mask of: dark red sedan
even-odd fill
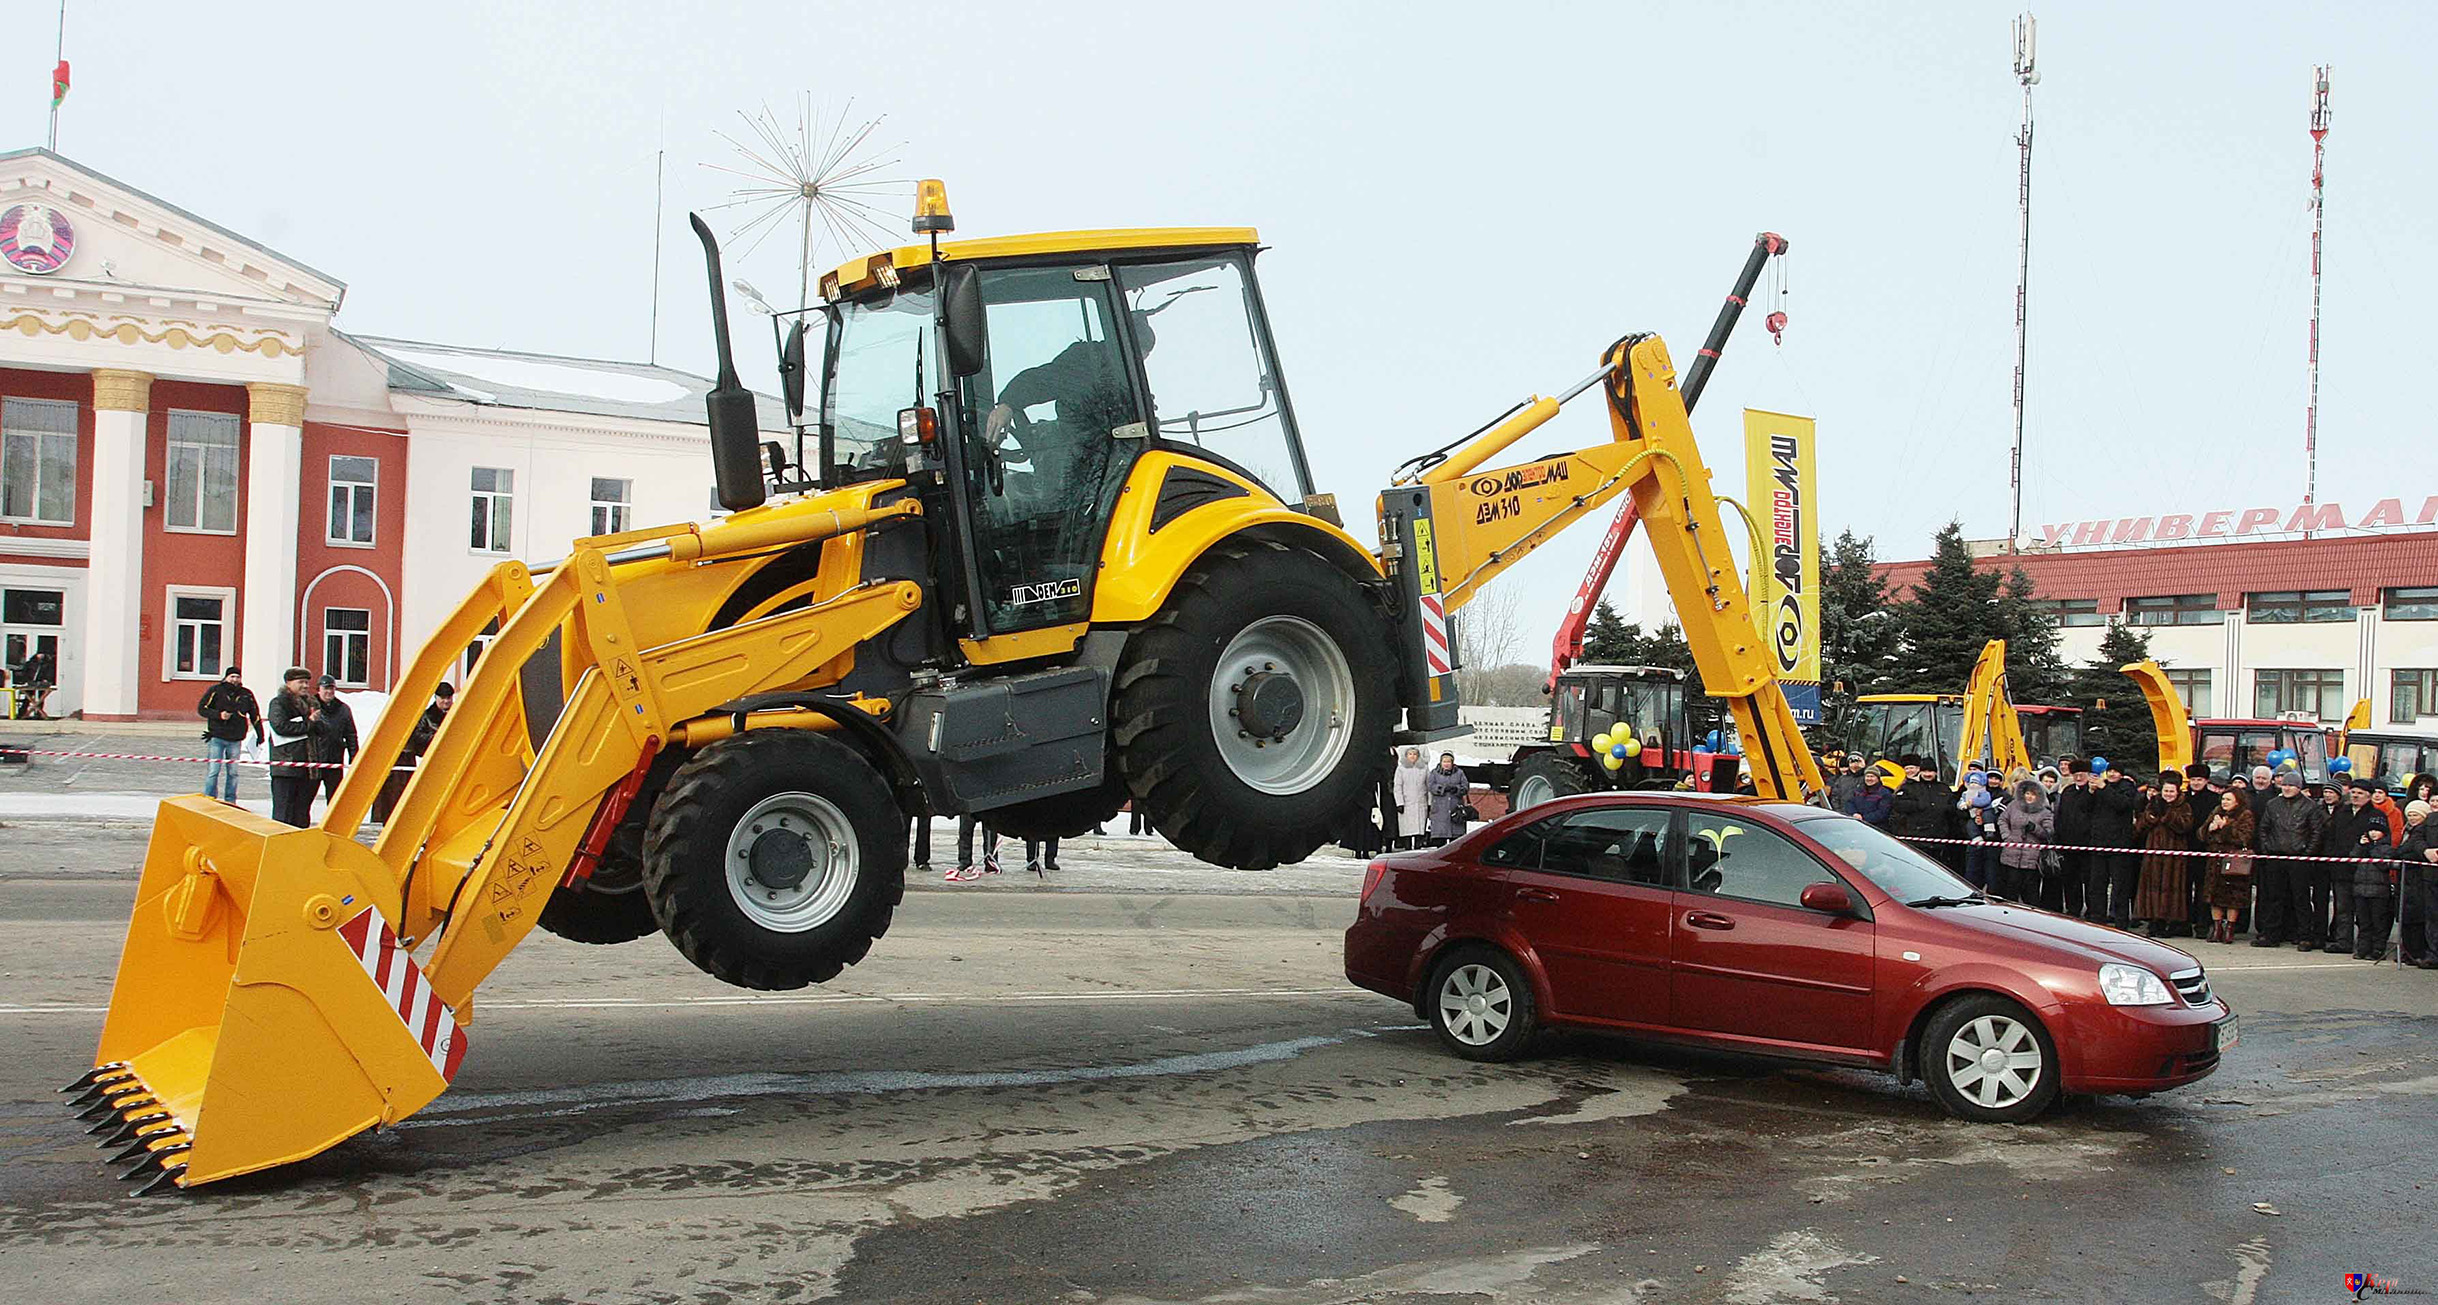
[[[1346,974],[1355,984],[1411,1003],[1455,1054],[1483,1061],[1521,1056],[1539,1027],[1572,1027],[1869,1068],[1923,1080],[1952,1115],[2010,1123],[2037,1116],[2061,1092],[2142,1094],[2183,1085],[2210,1074],[2237,1038],[2237,1021],[2190,954],[2125,932],[1982,895],[1936,862],[1859,820],[1796,804],[1681,794],[1607,792],[1536,805],[1435,850],[1391,855],[1370,864],[1356,922],[1346,933]]]

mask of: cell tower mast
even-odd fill
[[[2317,401],[2319,393],[2321,292],[2322,288],[2322,243],[2324,220],[2324,164],[2325,142],[2331,122],[2329,99],[2331,65],[2317,65],[2313,73],[2313,104],[2309,130],[2315,145],[2310,204],[2314,222],[2311,247],[2312,305],[2309,338],[2309,396],[2306,417],[2306,488],[2303,502],[2307,508],[2315,502]]]
[[[2023,91],[2022,117],[2017,142],[2019,149],[2019,274],[2015,300],[2015,364],[2013,380],[2014,435],[2010,465],[2011,504],[2007,548],[2013,553],[2022,534],[2022,471],[2025,422],[2025,389],[2029,247],[2031,232],[2031,166],[2034,131],[2032,89],[2040,80],[2035,68],[2036,44],[2036,20],[2026,11],[2013,24],[2014,71]]]

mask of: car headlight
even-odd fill
[[[2149,969],[2129,964],[2109,963],[2099,967],[2099,980],[2103,995],[2110,1004],[2122,1006],[2148,1006],[2172,1004],[2173,994],[2162,979]]]

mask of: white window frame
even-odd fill
[[[0,521],[48,526],[71,527],[76,524],[76,484],[81,447],[81,414],[75,401],[10,396],[0,402],[0,458],[5,458],[5,445],[9,440],[24,439],[32,441],[35,482],[28,501],[33,506],[34,515],[0,514]],[[42,448],[45,440],[63,438],[69,441],[68,484],[66,498],[66,516],[58,518],[40,516],[42,496]],[[65,432],[19,431],[5,429],[5,409],[18,404],[65,408],[70,412],[69,430]]]
[[[372,665],[372,612],[368,609],[341,607],[324,607],[322,614],[323,648],[321,671],[337,678],[340,688],[369,688]],[[362,649],[363,677],[351,678],[343,673],[347,664],[347,646],[359,642]],[[352,613],[363,617],[365,627],[361,630],[342,630],[332,627],[331,618],[339,613]],[[337,657],[333,656],[333,640],[338,640]]]
[[[515,487],[513,468],[474,466],[469,468],[469,483],[470,503],[483,503],[486,526],[485,544],[476,545],[469,541],[469,552],[476,556],[494,557],[513,553]],[[509,490],[485,490],[472,488],[472,472],[487,471],[508,477]],[[498,532],[498,508],[501,501],[506,503],[508,516],[505,532]]]
[[[378,503],[379,459],[370,455],[348,454],[332,454],[329,461],[326,532],[326,543],[332,547],[370,549],[375,547],[378,535]],[[358,493],[372,499],[372,537],[362,540],[352,538],[355,502]],[[373,464],[373,477],[370,481],[344,480],[338,476],[338,464],[342,459],[363,461]],[[343,516],[338,509],[339,492],[345,488],[348,511]]]
[[[592,536],[600,536],[621,533],[630,528],[632,516],[633,483],[631,479],[608,477],[591,477],[588,489],[592,493],[590,521]],[[606,499],[598,495],[598,488],[605,483],[616,486],[618,498]]]
[[[2165,676],[2181,698],[2188,714],[2197,717],[2211,717],[2216,678],[2211,667],[2169,669]]]
[[[231,537],[238,534],[243,522],[244,465],[243,460],[244,423],[235,414],[214,411],[171,408],[166,421],[165,456],[161,485],[162,523],[165,532]],[[212,450],[226,447],[233,461],[230,497],[230,526],[223,530],[202,525],[207,482],[205,468]],[[195,451],[198,460],[194,506],[196,525],[178,525],[171,518],[177,505],[170,499],[171,467],[182,449]],[[227,420],[235,440],[229,445],[180,444],[176,431],[181,416]]]
[[[22,659],[6,656],[5,638],[12,635],[25,638],[29,656],[40,649],[40,640],[47,637],[53,641],[55,662],[64,660],[69,650],[67,613],[69,592],[66,586],[25,581],[0,581],[0,598],[9,592],[55,593],[60,596],[62,619],[57,626],[7,621],[4,607],[0,607],[0,668],[13,676]],[[6,702],[6,695],[0,695],[0,703]]]
[[[163,608],[162,681],[211,681],[220,679],[236,648],[237,622],[235,587],[172,585],[166,587]],[[177,668],[178,631],[181,623],[177,613],[177,600],[182,597],[211,598],[221,601],[221,668],[207,673],[200,671],[181,672]]]

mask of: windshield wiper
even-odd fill
[[[1975,893],[1967,896],[1932,896],[1905,902],[1906,907],[1926,909],[1988,903],[1988,899],[1984,894]]]

